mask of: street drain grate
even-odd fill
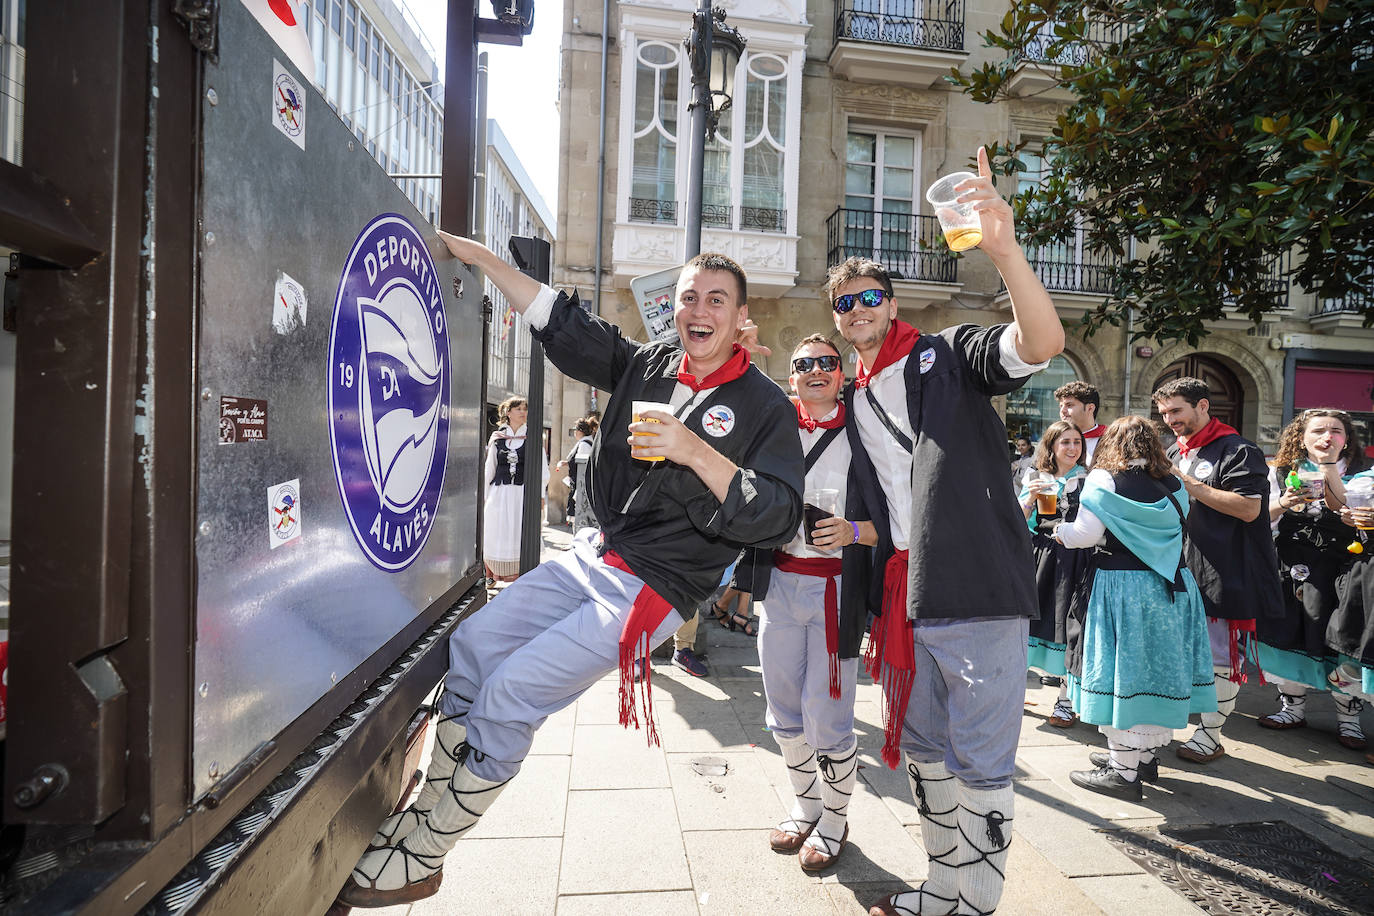
[[[1102,834],[1142,868],[1207,913],[1243,916],[1279,916],[1283,914],[1310,914],[1314,916],[1360,916],[1370,912],[1370,901],[1374,899],[1374,867],[1336,852],[1284,821],[1216,826],[1170,827],[1100,830]]]

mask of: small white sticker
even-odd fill
[[[708,409],[703,416],[702,420],[703,430],[713,437],[723,437],[733,430],[736,418],[733,410],[725,405],[717,405]]]
[[[1198,460],[1194,466],[1192,472],[1192,476],[1200,481],[1204,481],[1212,475],[1213,469],[1213,463],[1203,460]]]
[[[301,510],[299,478],[267,488],[268,506],[269,541],[272,549],[299,538],[301,534]]]
[[[272,91],[272,117],[274,125],[303,151],[305,143],[306,96],[297,80],[280,62],[274,59],[274,67]]]
[[[919,356],[919,372],[923,374],[927,373],[933,365],[937,356],[933,349],[928,349],[921,352]]]
[[[272,326],[278,334],[287,334],[304,326],[306,321],[307,300],[304,288],[295,280],[283,272],[278,272],[274,292]]]

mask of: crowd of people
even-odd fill
[[[1022,454],[1018,488],[1007,473],[1005,429],[991,399],[1017,389],[1064,349],[1063,324],[1015,238],[1011,207],[994,190],[985,150],[978,151],[979,174],[955,189],[981,218],[981,249],[998,271],[1011,300],[1012,322],[923,332],[902,320],[891,277],[878,262],[853,257],[830,269],[824,291],[835,333],[806,336],[790,355],[790,399],[750,361],[759,351],[742,267],[723,255],[699,254],[681,270],[674,298],[679,343],[637,343],[575,301],[519,273],[479,243],[440,233],[451,254],[481,269],[532,328],[556,368],[611,395],[576,479],[576,513],[588,507],[594,524],[579,527],[572,548],[523,575],[455,629],[430,767],[417,799],[381,824],[339,898],[350,906],[383,907],[421,899],[438,891],[444,858],[518,773],[538,727],[608,673],[619,671],[619,720],[657,741],[648,655],[706,608],[725,624],[748,626],[748,602],[761,598],[757,636],[769,727],[787,767],[795,800],[766,841],[809,873],[833,868],[846,849],[858,754],[853,705],[861,666],[882,689],[882,762],[904,772],[918,809],[928,876],[915,887],[871,903],[870,916],[994,912],[1002,895],[1014,818],[1013,777],[1029,664],[1062,681],[1052,725],[1096,724],[1109,743],[1073,781],[1089,790],[1135,799],[1158,771],[1157,752],[1197,713],[1202,723],[1177,753],[1202,764],[1224,754],[1219,733],[1247,666],[1271,652],[1282,702],[1271,727],[1297,727],[1306,691],[1330,689],[1348,711],[1374,684],[1365,595],[1374,596],[1369,557],[1317,563],[1310,531],[1327,532],[1342,551],[1374,527],[1374,512],[1352,507],[1363,469],[1352,431],[1306,415],[1291,466],[1269,471],[1257,447],[1211,417],[1203,383],[1183,378],[1155,392],[1156,407],[1177,438],[1167,451],[1149,420],[1134,416],[1099,425],[1096,391],[1080,382],[1060,389],[1063,418]],[[1276,554],[1269,528],[1272,503],[1291,541]],[[857,353],[857,375],[846,380],[836,335]],[[510,451],[518,426],[492,445]]]

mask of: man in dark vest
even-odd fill
[[[1194,505],[1187,519],[1186,561],[1197,582],[1207,613],[1219,710],[1200,714],[1201,724],[1190,739],[1176,750],[1178,758],[1203,765],[1224,756],[1219,730],[1235,705],[1249,641],[1254,638],[1257,618],[1282,616],[1283,604],[1277,557],[1270,530],[1268,468],[1260,448],[1228,425],[1210,416],[1209,387],[1199,379],[1184,376],[1163,385],[1151,396],[1163,420],[1178,438],[1167,452]]]
[[[1037,614],[1029,534],[1007,472],[1005,427],[989,398],[1015,390],[1063,349],[1064,333],[1052,301],[1016,242],[1011,208],[994,190],[985,150],[978,150],[979,176],[955,188],[981,214],[982,248],[1000,272],[1012,302],[1013,323],[988,327],[961,325],[928,335],[900,320],[889,273],[875,262],[853,258],[832,269],[826,286],[837,328],[859,353],[858,377],[846,396],[853,473],[861,505],[851,507],[852,517],[873,519],[879,541],[874,550],[881,608],[865,661],[884,693],[885,761],[892,768],[904,762],[920,812],[923,844],[929,858],[928,878],[918,889],[886,898],[869,909],[872,916],[993,912],[1000,901],[1012,828],[1012,777],[1024,700],[1029,618]]]

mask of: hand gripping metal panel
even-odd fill
[[[480,288],[356,137],[238,2],[221,4],[219,63],[206,63],[203,145],[196,519],[197,572],[193,773],[197,798],[262,743],[273,737],[475,566],[482,358]]]

